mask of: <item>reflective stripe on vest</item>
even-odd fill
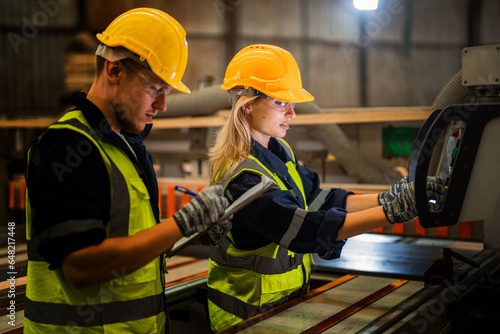
[[[62,326],[67,326],[69,321],[72,326],[84,327],[101,326],[111,324],[138,320],[144,318],[150,317],[152,312],[156,314],[164,311],[163,299],[159,298],[155,295],[136,300],[117,302],[111,302],[106,304],[96,305],[72,305],[38,302],[34,302],[26,297],[25,301],[25,305],[27,312],[24,316],[34,322]],[[54,314],[62,315],[55,318]],[[97,316],[98,313],[103,316]],[[35,303],[39,305],[31,305]]]
[[[216,247],[210,247],[210,271],[208,279],[209,299],[209,308],[213,331],[219,331],[229,326],[279,305],[304,293],[308,290],[312,258],[311,254],[297,254],[282,246],[272,243],[258,249],[245,251],[237,249],[234,243],[232,235],[230,231],[226,238]],[[235,170],[230,179],[223,183],[224,188],[236,177],[243,172],[251,172],[268,177],[282,190],[288,190],[282,180],[253,156],[249,155]],[[288,230],[282,238],[280,244],[288,246],[298,232],[306,214],[307,209],[297,208]],[[300,194],[294,194],[302,197],[307,208],[302,182],[295,166],[295,158],[289,146],[283,141],[279,141],[293,160],[287,163],[289,173],[300,190]]]
[[[25,332],[50,332],[114,333],[127,332],[154,333],[165,329],[166,318],[164,312],[165,307],[163,278],[161,272],[161,258],[159,257],[132,273],[125,275],[119,272],[113,274],[117,278],[81,289],[76,289],[67,281],[61,269],[49,270],[48,265],[35,250],[39,242],[36,235],[31,232],[31,209],[27,190],[27,214],[28,274],[25,313]],[[83,140],[94,149],[98,149],[109,175],[111,194],[110,222],[106,225],[107,237],[116,237],[132,235],[155,225],[157,220],[149,203],[149,194],[134,165],[121,149],[103,141],[95,134],[80,111],[72,111],[63,116],[58,122],[50,126],[50,130],[62,129],[75,131],[81,134]],[[90,219],[66,221],[54,226],[47,233],[51,236],[64,235],[71,224],[71,231],[83,231],[102,226],[102,222]],[[36,159],[36,145],[29,150],[28,159]]]

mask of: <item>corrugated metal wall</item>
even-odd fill
[[[185,80],[190,87],[195,87],[198,75],[213,75],[216,83],[221,82],[230,55],[249,43],[273,43],[290,50],[298,61],[303,73],[304,86],[315,95],[317,103],[324,107],[416,105],[430,105],[445,83],[461,66],[460,50],[467,45],[468,16],[469,0],[418,1],[394,0],[380,1],[381,8],[375,12],[360,12],[354,9],[351,0],[216,0],[212,1],[180,0],[144,0],[112,1],[44,0],[34,1],[2,0],[0,4],[1,56],[0,110],[2,114],[17,116],[48,115],[60,112],[60,95],[63,89],[63,53],[67,39],[83,29],[89,29],[92,35],[104,29],[111,20],[125,10],[139,6],[157,7],[170,13],[184,26],[188,34],[190,54]],[[480,13],[480,43],[500,43],[499,30],[500,4],[495,0],[483,0]]]
[[[2,114],[12,116],[33,116],[43,114],[55,114],[62,111],[57,109],[63,85],[63,52],[66,39],[75,31],[79,24],[78,19],[77,1],[27,1],[5,0],[0,2],[0,28],[2,33],[0,37],[1,58],[0,77],[0,109]]]

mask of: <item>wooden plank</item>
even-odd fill
[[[23,333],[24,319],[24,309],[17,310],[17,308],[15,313],[12,317],[15,320],[11,320],[11,317],[6,314],[2,314],[0,317],[0,333],[10,334],[14,334]]]
[[[206,275],[208,271],[209,267],[209,259],[200,259],[188,257],[178,256],[174,256],[174,257],[167,259],[167,267],[168,273],[165,275],[167,286],[173,285],[183,281],[187,279],[192,279],[197,277],[193,277],[199,274]]]
[[[193,258],[192,259],[188,259],[184,261],[175,263],[171,265],[167,265],[167,270],[169,270],[178,267],[186,265],[195,263],[196,262],[202,261],[204,259]]]
[[[27,251],[27,244],[25,243],[15,244],[15,252],[16,256],[17,254],[26,253]],[[9,249],[7,246],[5,247],[0,248],[0,257],[2,257],[8,255],[8,251]]]
[[[160,129],[167,129],[190,128],[198,128],[215,127],[219,127],[223,125],[227,118],[223,116],[201,116],[199,117],[188,117],[166,118],[156,118],[153,122],[155,130]]]
[[[15,261],[16,265],[18,265],[22,263],[26,263],[28,260],[28,256],[26,252],[22,253],[16,253],[15,256]],[[9,266],[9,255],[5,255],[0,257],[0,268],[3,268]]]
[[[348,333],[355,333],[359,331],[369,323],[378,318],[391,309],[408,298],[414,293],[422,288],[423,288],[423,282],[410,281],[409,282],[399,287],[390,293],[375,301],[371,304],[352,315],[341,322],[323,332],[325,334]]]
[[[315,114],[299,114],[292,120],[292,125],[342,124],[363,123],[388,122],[413,121],[422,121],[428,118],[431,113],[431,109],[415,109],[381,110],[381,108],[358,108],[348,112],[344,110],[340,113],[334,109],[324,109],[330,112]],[[213,127],[219,127],[223,125],[228,116],[227,110],[223,110],[212,116],[164,118],[156,118],[153,122],[156,129],[200,128]],[[39,118],[35,119],[0,119],[0,128],[46,128],[56,120],[56,118]]]
[[[8,267],[11,255],[10,256],[9,251],[13,252],[14,257],[16,265],[27,262],[28,260],[27,249],[27,245],[28,244],[24,243],[19,244],[11,245],[0,248],[0,268]]]
[[[389,278],[366,276],[357,276],[356,278],[321,293],[278,314],[263,321],[253,324],[237,333],[258,333],[262,334],[283,333],[300,333],[323,321],[331,316],[344,310],[361,301],[394,281],[394,279]],[[379,316],[383,314],[418,290],[424,285],[420,282],[410,281],[389,294],[373,302],[329,329],[324,333],[354,333]]]
[[[429,110],[396,110],[394,111],[376,111],[354,112],[332,113],[308,114],[298,114],[292,121],[292,125],[309,125],[332,124],[372,123],[379,122],[417,121],[422,121],[427,119],[432,112]],[[170,118],[158,118],[153,121],[155,129],[193,128],[216,127],[222,126],[227,118],[223,112],[221,115],[215,116],[188,117]]]
[[[24,304],[25,295],[26,291],[26,283],[27,277],[23,276],[15,279],[15,298],[14,298],[16,306],[20,306]],[[10,289],[10,284],[11,282],[7,280],[7,281],[0,282],[0,310],[7,308],[10,304],[12,299],[9,295]]]
[[[166,283],[165,288],[171,287],[171,286],[194,280],[195,279],[201,277],[207,276],[208,275],[208,271],[209,270],[197,273],[180,278]]]
[[[302,334],[308,334],[321,333],[327,329],[333,326],[355,313],[390,293],[404,284],[409,282],[406,280],[397,280],[376,291],[346,308],[315,325],[309,328],[302,332]]]
[[[244,321],[226,329],[217,334],[231,334],[236,333],[241,330],[256,324],[257,323],[265,320],[287,310],[292,307],[316,296],[321,293],[340,285],[356,277],[356,275],[345,275],[341,277],[313,290],[305,295],[301,296],[286,303],[278,306],[268,311],[250,318]]]
[[[14,119],[10,120],[0,119],[0,128],[46,128],[52,124],[56,119],[54,118],[39,118],[35,119]]]
[[[19,277],[15,279],[15,283],[16,291],[17,293],[18,288],[20,288],[26,285],[27,277],[25,276],[21,277]],[[10,287],[10,281],[3,281],[1,282],[0,283],[0,291],[1,293],[6,295]]]
[[[307,125],[330,124],[344,124],[387,122],[398,121],[413,121],[426,120],[429,116],[431,112],[428,110],[399,110],[397,111],[379,111],[373,112],[373,111],[345,113],[306,114],[299,114],[292,121],[292,125]]]

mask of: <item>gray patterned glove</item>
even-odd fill
[[[222,241],[232,227],[232,224],[230,220],[226,220],[216,226],[191,244],[195,245],[208,246],[213,246],[217,245],[222,242]]]
[[[393,201],[397,196],[397,194],[404,190],[407,186],[409,182],[408,180],[409,180],[408,176],[406,176],[393,185],[388,191],[379,193],[378,198],[379,204],[383,205],[388,202]]]
[[[204,231],[217,221],[224,213],[229,204],[228,200],[224,197],[222,185],[216,185],[204,188],[197,196],[192,198],[185,206],[173,215],[173,217],[182,233],[187,237],[195,233]]]
[[[399,223],[403,223],[411,220],[417,216],[417,211],[415,201],[414,183],[412,182],[407,184],[404,190],[398,193],[393,201],[387,202],[382,205],[384,213],[391,224]],[[440,205],[443,201],[445,192],[444,179],[440,178],[436,178],[436,182],[427,182],[426,191],[428,198],[436,200],[436,204]]]
[[[407,186],[409,182],[409,178],[410,177],[406,176],[393,185],[388,191],[379,193],[378,198],[379,204],[383,205],[388,202],[390,202],[396,199],[397,195],[404,190]],[[444,177],[431,176],[427,176],[427,182],[433,183],[437,183],[443,185],[445,181]]]

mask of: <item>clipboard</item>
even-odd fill
[[[240,210],[260,196],[273,186],[273,181],[267,177],[262,176],[260,183],[254,186],[248,190],[228,207],[222,217],[218,221],[213,224],[206,230],[202,232],[198,232],[188,237],[184,237],[177,241],[174,245],[170,250],[166,252],[166,257],[171,257],[176,254],[180,251],[190,246],[192,242],[196,240],[205,234],[210,230],[219,224],[223,222]]]

